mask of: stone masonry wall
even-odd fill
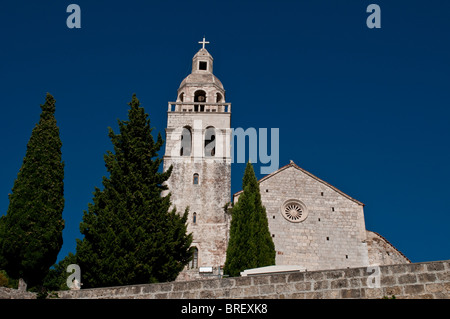
[[[321,299],[361,298],[366,299],[377,299],[387,297],[423,299],[433,299],[450,298],[450,260],[442,261],[380,266],[378,270],[369,269],[365,267],[334,270],[303,272],[298,273],[217,279],[128,286],[92,289],[83,289],[76,291],[62,291],[58,293],[60,298],[89,298],[93,299],[116,298],[141,299],[194,299],[217,298],[235,299],[240,298]],[[371,284],[375,288],[370,288]]]

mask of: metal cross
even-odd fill
[[[209,41],[205,41],[205,37],[203,37],[203,41],[200,41],[197,43],[202,44],[202,48],[205,49],[205,44],[209,44],[210,42]]]

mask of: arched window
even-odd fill
[[[194,185],[198,185],[199,183],[199,174],[195,173],[193,176],[193,183]]]
[[[205,131],[205,132],[204,153],[206,157],[211,157],[215,156],[215,148],[216,144],[215,140],[216,135],[215,128],[213,127],[207,127]]]
[[[196,224],[197,220],[197,214],[195,211],[193,214],[193,224]]]
[[[184,127],[182,131],[181,139],[180,156],[190,156],[191,154],[192,136],[191,131],[189,127]]]
[[[180,92],[179,98],[180,102],[184,102],[184,92],[182,92],[181,94]]]
[[[197,247],[194,246],[193,249],[193,258],[189,264],[189,268],[191,269],[195,269],[198,268],[198,251]]]
[[[202,90],[197,90],[194,94],[194,102],[199,102],[203,103],[206,102],[206,92]],[[197,112],[199,111],[204,113],[205,105],[194,105],[194,111]]]
[[[222,102],[222,98],[223,98],[221,94],[219,93],[217,93],[216,96],[216,103],[221,103]]]

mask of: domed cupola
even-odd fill
[[[225,91],[221,82],[213,73],[213,63],[214,59],[206,49],[204,45],[210,43],[204,39],[198,43],[202,44],[202,48],[195,54],[192,60],[192,71],[181,83],[178,89],[177,102],[198,102],[211,104],[212,103],[225,103]]]

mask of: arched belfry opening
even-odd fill
[[[196,90],[194,94],[194,102],[198,102],[202,103],[206,102],[206,92],[202,90]],[[204,112],[205,105],[201,105],[195,104],[194,107],[194,111],[197,112]]]
[[[214,127],[207,127],[205,131],[204,147],[204,151],[205,157],[213,157],[215,156],[216,146],[216,131]]]
[[[185,126],[182,130],[181,139],[180,156],[189,156],[191,155],[192,143],[192,132],[190,127],[189,126]]]

